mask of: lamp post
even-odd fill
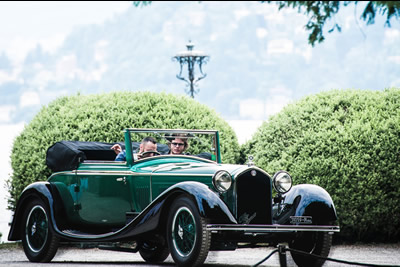
[[[190,93],[191,98],[194,98],[194,93],[198,93],[199,90],[195,90],[194,86],[197,86],[197,82],[202,79],[206,77],[206,74],[202,70],[202,65],[208,62],[209,56],[203,52],[197,50],[193,50],[194,45],[190,40],[187,46],[187,51],[180,52],[175,56],[171,59],[178,61],[180,65],[180,72],[176,76],[177,78],[186,82],[190,89],[185,92]],[[186,63],[188,66],[188,74],[187,78],[182,76],[183,67]],[[201,76],[195,79],[195,65],[197,64],[199,65],[199,69]]]

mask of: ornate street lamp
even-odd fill
[[[178,61],[180,65],[180,71],[178,75],[176,75],[177,78],[186,82],[189,89],[185,91],[190,94],[193,99],[194,97],[194,93],[198,93],[199,90],[194,88],[197,84],[198,81],[206,77],[206,74],[202,70],[202,65],[208,62],[209,58],[210,57],[203,52],[197,50],[193,50],[194,45],[190,40],[187,46],[187,51],[180,52],[175,56],[171,59]],[[182,76],[182,72],[184,64],[188,64],[188,75],[187,79]],[[195,79],[195,75],[194,71],[196,63],[199,65],[199,69],[201,76]]]

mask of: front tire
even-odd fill
[[[57,236],[56,237],[51,226],[49,209],[43,200],[39,199],[35,199],[29,203],[26,208],[23,216],[22,233],[22,242],[24,251],[30,262],[50,262],[57,252],[59,240]]]
[[[289,244],[290,248],[298,250],[323,257],[328,257],[329,253],[332,243],[332,235],[326,232],[302,232],[293,240]],[[291,255],[296,264],[300,267],[319,267],[323,265],[326,259],[321,259],[311,256],[307,256],[291,251]]]
[[[200,216],[197,207],[189,197],[180,197],[175,200],[172,205],[170,214],[167,223],[167,239],[170,252],[175,263],[179,266],[198,266],[202,265],[206,258],[210,247],[211,239],[211,235],[206,228],[206,220]]]

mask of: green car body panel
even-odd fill
[[[212,177],[217,170],[224,170],[234,174],[244,168],[238,165],[230,165],[212,164],[208,161],[200,160],[190,156],[167,156],[139,162],[130,167],[127,163],[112,162],[108,163],[81,163],[76,171],[55,173],[47,180],[56,186],[60,194],[70,223],[87,227],[91,225],[120,227],[126,224],[126,212],[141,212],[158,196],[173,185],[181,182],[190,181],[202,183],[212,188]],[[231,192],[224,197],[227,199],[232,196]],[[234,210],[234,205],[229,205],[230,210]]]

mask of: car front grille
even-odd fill
[[[272,210],[271,189],[271,178],[263,172],[254,169],[247,170],[236,178],[237,214],[237,220],[239,224],[272,224],[272,215],[271,208]]]

